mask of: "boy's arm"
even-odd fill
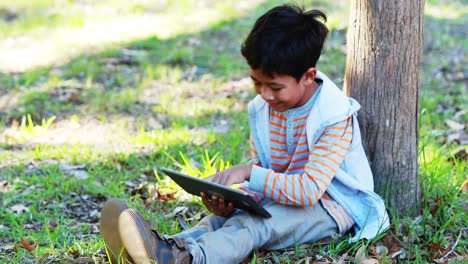
[[[251,172],[253,166],[262,166],[258,158],[258,154],[255,148],[254,141],[250,137],[250,144],[251,162],[246,165],[239,165],[233,166],[227,169],[217,173],[204,179],[211,181],[228,186],[231,186],[232,184],[243,183],[250,178]]]
[[[285,204],[301,206],[312,206],[319,200],[327,189],[342,162],[349,148],[352,138],[353,129],[352,126],[352,117],[349,118],[326,128],[322,134],[309,151],[309,156],[308,161],[305,165],[303,173],[299,174],[291,174],[277,173],[270,169],[262,168],[258,166],[253,166],[250,177],[249,189],[263,193],[266,196],[280,203]]]

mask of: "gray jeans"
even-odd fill
[[[332,217],[325,211],[319,202],[312,207],[298,207],[282,205],[265,198],[261,203],[273,217],[269,218],[259,217],[240,210],[228,218],[211,215],[204,218],[195,226],[174,236],[186,241],[193,259],[193,263],[220,264],[240,263],[254,250],[261,248],[269,250],[273,250],[290,247],[300,244],[317,241],[338,234],[338,227]]]

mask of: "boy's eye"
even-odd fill
[[[280,90],[284,87],[271,87],[271,90],[275,92],[281,91]]]

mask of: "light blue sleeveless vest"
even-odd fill
[[[389,220],[382,197],[374,193],[373,178],[362,144],[360,131],[357,118],[357,112],[360,108],[359,103],[353,99],[348,97],[324,74],[318,71],[316,77],[324,81],[307,120],[307,138],[310,150],[326,127],[341,121],[353,115],[353,137],[350,149],[329,187],[327,193],[346,210],[355,223],[354,230],[356,235],[350,239],[351,243],[363,238],[370,239],[374,237],[380,232],[386,230],[389,226]],[[269,106],[258,94],[249,104],[249,123],[253,140],[257,150],[259,159],[264,168],[271,168],[270,162],[269,129]]]

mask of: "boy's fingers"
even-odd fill
[[[203,192],[201,193],[202,201],[209,211],[213,212],[213,207],[212,202],[207,199],[206,194],[204,194]]]
[[[224,183],[224,176],[225,175],[221,174],[217,177],[216,182],[216,183],[221,184],[223,185]]]
[[[226,186],[231,186],[234,182],[232,178],[228,178],[226,182],[225,183]]]
[[[231,202],[230,202],[226,204],[226,201],[222,198],[212,195],[210,200],[206,193],[201,192],[200,195],[202,199],[202,201],[208,210],[214,214],[220,216],[225,216],[230,214],[234,209],[233,203]]]
[[[219,204],[219,209],[224,210],[225,208],[225,203],[224,199],[220,198],[222,199],[219,199],[219,203],[218,206]]]
[[[203,202],[207,202],[208,200],[205,194],[204,194],[202,191],[201,196]]]
[[[227,208],[224,208],[223,212],[223,216],[225,217],[232,213],[234,209],[234,207],[232,203],[230,201],[227,206]]]
[[[202,200],[204,200],[208,202],[211,202],[210,198],[204,193],[202,192],[199,194],[201,194]]]
[[[205,179],[205,180],[216,183],[216,177],[217,179],[216,175],[217,176],[216,174],[213,175],[203,179]]]
[[[219,176],[219,173],[217,173],[215,174],[205,178],[205,180],[211,181],[212,182],[219,183],[219,178],[218,180]]]

